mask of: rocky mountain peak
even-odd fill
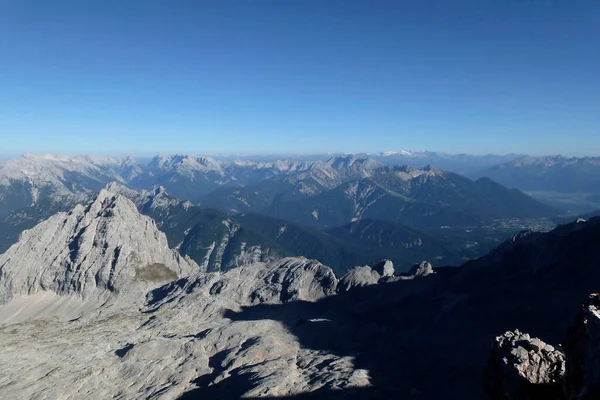
[[[224,173],[220,162],[209,157],[199,157],[187,155],[179,155],[167,156],[157,155],[152,159],[148,165],[151,168],[174,172],[185,175],[193,175],[194,172],[204,172],[202,173],[212,172],[221,175]]]
[[[62,295],[75,295],[87,299],[98,299],[119,296],[133,297],[140,296],[145,290],[158,284],[197,272],[200,268],[192,261],[184,258],[169,248],[165,234],[160,232],[151,218],[141,215],[132,201],[122,195],[103,189],[88,206],[78,205],[68,213],[59,213],[23,233],[19,241],[0,257],[0,305],[15,297],[49,291]]]
[[[352,154],[340,156],[330,158],[327,162],[330,166],[336,169],[357,169],[372,170],[377,168],[384,167],[384,165],[368,157],[358,157]]]
[[[114,181],[107,184],[104,189],[108,192],[121,195],[131,200],[139,196],[139,192],[124,185]]]

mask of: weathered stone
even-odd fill
[[[393,276],[395,271],[394,268],[393,262],[389,260],[385,259],[379,262],[371,267],[374,271],[378,272],[382,277],[389,277]]]
[[[381,278],[381,275],[368,266],[361,266],[353,268],[344,275],[340,280],[338,284],[338,292],[347,292],[355,288],[367,286],[377,284]]]
[[[159,231],[151,218],[141,215],[130,200],[120,195],[102,190],[94,201],[87,206],[77,205],[70,213],[60,213],[42,222],[30,230],[23,232],[19,241],[0,257],[0,304],[6,303],[14,297],[48,291],[61,295],[76,295],[86,300],[111,298],[115,295],[130,297],[142,301],[146,290],[175,278],[199,272],[199,267],[192,261],[169,249],[165,235]]]
[[[408,275],[413,277],[426,276],[432,274],[436,273],[435,272],[431,263],[426,261],[424,261],[420,263],[415,265],[409,270]]]
[[[303,258],[287,258],[274,263],[249,265],[221,273],[199,273],[152,290],[149,294],[145,305],[118,309],[103,307],[99,312],[87,314],[70,321],[55,319],[25,321],[15,325],[0,325],[0,346],[3,350],[0,360],[0,382],[10,383],[0,386],[0,398],[30,398],[45,399],[68,398],[146,398],[175,399],[198,388],[219,387],[220,398],[284,397],[319,390],[345,390],[370,386],[369,372],[355,367],[354,357],[340,355],[321,349],[303,348],[284,323],[266,318],[239,320],[227,319],[228,313],[240,311],[242,307],[262,303],[273,305],[299,300],[312,301],[335,293],[337,281],[331,269],[317,262]],[[311,320],[304,323],[314,325],[315,330],[329,321]],[[236,385],[236,377],[244,377],[244,385]]]
[[[553,400],[563,399],[562,387],[565,375],[565,358],[563,353],[548,345],[539,339],[531,337],[516,330],[507,332],[501,336],[497,337],[484,374],[484,385],[486,398],[492,400]]]

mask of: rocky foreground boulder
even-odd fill
[[[506,400],[510,399],[529,400],[539,399],[556,400],[562,399],[562,387],[565,375],[565,357],[562,351],[556,349],[537,338],[533,338],[528,334],[515,330],[514,332],[509,331],[496,338],[496,343],[491,353],[485,373],[485,388],[490,400]]]
[[[559,350],[554,347],[517,330],[507,332],[501,336],[497,337],[484,374],[484,388],[487,400],[592,400],[600,398],[600,295],[595,293],[583,304],[574,324],[570,329],[564,342]]]

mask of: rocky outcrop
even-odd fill
[[[250,264],[221,273],[200,274],[165,286],[149,293],[150,303],[160,302],[167,298],[171,299],[184,296],[192,291],[207,296],[218,296],[245,305],[260,304],[264,303],[273,304],[299,300],[313,302],[336,293],[338,282],[332,270],[317,261],[307,259],[303,257],[289,257],[270,263],[262,263]]]
[[[382,277],[379,273],[368,266],[359,266],[353,268],[344,275],[340,280],[338,284],[338,292],[342,293],[347,292],[355,288],[357,288],[377,284]]]
[[[574,325],[569,331],[563,346],[567,357],[566,391],[568,399],[595,399],[600,398],[600,294],[594,293],[583,305]]]
[[[566,400],[592,400],[600,398],[600,294],[594,293],[582,306],[575,323],[569,330],[566,338],[560,350],[539,340],[516,330],[497,337],[484,374],[484,387],[487,400],[543,400],[547,399]]]
[[[565,375],[565,357],[562,352],[538,339],[515,330],[507,332],[497,338],[486,368],[484,382],[487,398],[491,400],[545,400],[562,399],[562,387]]]
[[[409,271],[407,276],[410,277],[416,277],[427,276],[435,273],[435,272],[431,263],[426,261],[424,261],[420,263],[413,266]]]
[[[393,276],[395,271],[394,269],[394,265],[392,261],[384,259],[379,262],[371,267],[372,269],[378,273],[383,277],[391,277]]]
[[[435,274],[431,263],[424,261],[412,267],[408,273],[397,276],[394,275],[394,267],[392,262],[388,260],[382,260],[371,267],[367,266],[362,266],[354,267],[341,278],[338,285],[338,292],[342,293],[357,288],[376,284],[389,283],[414,279],[418,277],[424,277],[430,275]]]
[[[20,240],[0,257],[0,304],[5,303],[15,297],[49,291],[62,295],[76,295],[85,299],[118,296],[143,296],[144,291],[170,280],[198,272],[199,268],[194,262],[169,249],[165,235],[159,231],[151,218],[141,215],[131,201],[120,195],[102,190],[94,201],[87,206],[78,205],[68,213],[59,213],[22,233]]]

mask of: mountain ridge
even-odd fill
[[[105,298],[108,291],[123,296],[135,296],[139,285],[145,288],[175,277],[188,275],[200,270],[194,262],[169,249],[165,235],[158,230],[153,220],[138,213],[137,209],[131,200],[103,189],[88,206],[78,205],[68,213],[59,213],[40,223],[33,228],[22,233],[19,241],[0,256],[0,304],[20,295],[31,295],[49,290],[57,294],[78,295],[84,299],[95,298]]]

